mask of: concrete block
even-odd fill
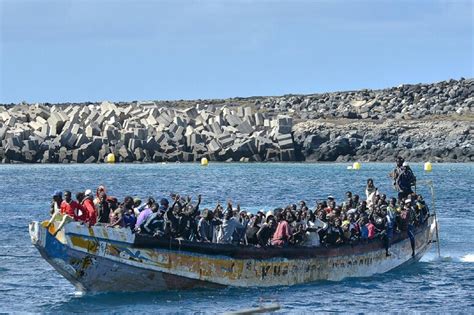
[[[11,116],[10,116],[9,112],[5,111],[1,113],[0,114],[0,121],[4,122],[8,120]]]
[[[147,129],[143,128],[134,128],[133,132],[134,138],[141,140],[146,140],[148,133]]]
[[[85,134],[88,138],[92,138],[95,135],[97,135],[94,129],[91,125],[88,125],[85,130]]]
[[[194,133],[186,137],[186,142],[189,147],[191,147],[197,144],[205,142],[202,140],[204,140],[201,134]]]
[[[93,156],[91,156],[87,158],[83,163],[88,164],[96,162],[96,158]]]
[[[73,150],[72,151],[72,158],[71,156],[72,161],[79,163],[83,163],[86,159],[84,152],[85,149],[87,144],[85,144],[80,147],[80,148]]]
[[[222,134],[223,132],[221,128],[220,124],[219,124],[216,122],[215,122],[211,125],[211,129],[214,134],[218,136]]]
[[[124,131],[126,132],[122,132],[122,134],[120,136],[120,141],[126,146],[128,146],[129,141],[133,138],[133,132],[131,131]]]
[[[40,123],[41,124],[46,124],[47,122],[47,117],[46,119],[40,116],[37,116],[36,118],[36,122]]]
[[[232,135],[227,134],[222,137],[219,138],[219,142],[224,149],[226,149],[230,147],[234,144],[234,139],[230,136]]]
[[[70,130],[72,134],[78,135],[82,133],[82,127],[81,129],[80,124],[76,123],[75,125],[74,123]]]
[[[94,122],[98,127],[100,129],[105,121],[106,121],[106,119],[103,115],[99,114],[97,118],[96,118]]]
[[[280,159],[280,152],[278,150],[272,149],[268,149],[266,153],[265,160],[268,161],[279,161]]]
[[[159,109],[155,106],[155,107],[150,108],[148,112],[148,116],[154,117],[154,118],[158,117],[160,113]]]
[[[287,139],[289,140],[282,140],[278,142],[278,146],[283,150],[288,149],[294,149],[294,144],[292,139]]]
[[[201,143],[196,143],[198,144],[194,144],[192,148],[193,152],[197,156],[201,154],[207,153],[208,151],[207,147],[205,145]]]
[[[150,151],[153,152],[159,149],[159,145],[157,141],[156,141],[154,137],[149,137],[143,145],[143,146],[145,149]]]
[[[23,159],[23,157],[20,149],[16,147],[8,148],[10,147],[6,148],[5,147],[4,156],[11,161],[22,161]]]
[[[90,114],[89,115],[84,122],[84,125],[87,126],[96,121],[100,114],[95,110],[91,110]]]
[[[289,149],[287,150],[282,150],[280,153],[280,160],[283,161],[294,161],[295,159],[295,154],[294,149]]]
[[[231,109],[225,106],[222,108],[222,113],[224,117],[231,114]]]
[[[69,137],[65,140],[65,146],[70,149],[74,148],[77,141],[78,136],[76,134],[72,134],[72,132]]]
[[[255,154],[251,156],[249,160],[253,162],[261,162],[262,160],[261,156],[259,154]]]
[[[180,127],[186,128],[187,125],[187,121],[186,120],[179,116],[175,116],[173,119],[173,123]]]
[[[229,125],[235,127],[239,125],[243,122],[238,116],[234,115],[227,115],[226,114],[225,119]]]
[[[239,132],[237,128],[230,126],[225,126],[222,128],[224,133],[226,133],[231,134],[231,135],[236,133]]]
[[[134,150],[135,161],[141,161],[145,158],[145,154],[142,148],[139,147]]]
[[[254,130],[248,121],[243,121],[242,123],[237,126],[238,131],[243,134],[247,134],[247,135],[253,132]]]
[[[99,150],[98,155],[97,161],[99,162],[103,162],[106,158],[109,153],[109,149],[106,147],[104,146]]]
[[[33,121],[29,122],[29,125],[32,130],[41,130],[42,126],[42,124],[36,121]]]
[[[176,124],[172,123],[168,126],[168,131],[173,134],[175,134],[178,128],[178,126]]]
[[[154,162],[162,162],[166,161],[166,154],[165,154],[161,152],[155,151],[157,152],[154,152],[153,158],[152,158]]]
[[[167,141],[167,137],[165,133],[164,133],[158,132],[160,133],[157,133],[155,137],[155,141],[158,143],[166,142]]]
[[[130,162],[132,161],[131,152],[129,152],[125,146],[122,146],[118,151],[119,157],[120,157],[122,161],[126,162]]]
[[[90,140],[85,134],[79,134],[77,137],[76,143],[75,143],[74,147],[79,147],[84,144],[91,141]]]
[[[50,117],[49,117],[47,121],[50,127],[50,135],[52,136],[56,135],[60,133],[65,123],[65,121],[60,113],[61,112],[52,112]]]
[[[176,135],[183,135],[185,129],[183,128],[185,127],[179,126],[178,127],[175,132]]]
[[[165,112],[161,112],[159,116],[156,119],[160,125],[167,126],[172,123],[172,118]]]
[[[291,132],[293,123],[292,120],[293,119],[289,116],[283,115],[278,115],[276,121],[276,126],[278,126],[279,132],[282,133],[287,133]]]
[[[5,124],[3,127],[0,127],[0,141],[4,139],[7,132],[8,128]]]
[[[53,149],[49,149],[44,151],[43,156],[41,160],[41,163],[50,163],[55,162],[55,157]]]
[[[255,126],[262,127],[263,127],[264,119],[262,114],[260,113],[255,113],[254,118],[255,122]]]
[[[36,162],[36,158],[37,152],[33,150],[26,150],[22,152],[24,162],[31,163]]]
[[[194,107],[190,107],[192,108],[189,108],[183,111],[184,115],[185,115],[189,118],[191,119],[195,119],[198,115],[199,114],[196,108]]]
[[[35,112],[36,114],[36,120],[41,119],[43,119],[45,121],[49,118],[50,114],[50,112],[49,108],[45,107],[39,106]]]
[[[23,140],[23,149],[26,150],[30,151],[34,151],[38,150],[39,146],[39,142],[36,140]]]
[[[189,152],[182,152],[182,160],[185,162],[190,162],[194,161],[194,154]]]
[[[250,107],[248,106],[244,108],[244,117],[249,117],[253,115],[253,109]]]
[[[223,120],[222,115],[216,115],[213,120],[214,120],[214,123],[216,123],[220,126],[222,126],[224,123],[224,118]]]
[[[188,136],[194,133],[195,133],[195,131],[193,127],[189,125],[186,128],[185,132],[185,136]]]
[[[158,124],[158,122],[156,118],[153,116],[151,115],[147,117],[146,122],[148,125],[152,125],[153,126]]]
[[[117,106],[113,103],[106,101],[105,101],[100,104],[100,110],[103,112],[112,111],[117,110]]]
[[[142,148],[143,146],[143,140],[133,138],[129,140],[128,149],[133,152],[136,148]]]
[[[216,140],[212,140],[207,146],[209,151],[212,152],[216,152],[220,150],[221,148],[219,144]]]
[[[106,137],[109,142],[113,141],[117,141],[120,140],[120,135],[119,131],[116,127],[109,125],[108,125],[104,127],[104,129],[103,136]]]

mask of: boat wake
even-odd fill
[[[421,260],[423,262],[455,262],[470,263],[474,263],[474,254],[469,253],[471,254],[459,255],[448,255],[439,257],[435,254],[428,254],[424,256]]]
[[[460,261],[464,262],[473,263],[474,261],[474,254],[468,254],[460,258]]]

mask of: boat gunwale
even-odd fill
[[[383,240],[379,237],[364,244],[357,243],[356,245],[346,244],[333,247],[319,246],[303,246],[299,245],[282,247],[275,246],[257,247],[253,245],[239,245],[210,243],[196,242],[184,240],[168,239],[161,239],[151,236],[136,233],[133,248],[160,249],[182,251],[214,256],[225,256],[238,259],[257,259],[286,258],[291,259],[332,257],[363,254],[379,250],[384,248]],[[407,232],[403,231],[400,233],[395,233],[391,243],[393,245],[408,239]],[[423,224],[415,228],[414,232],[415,236],[423,233],[430,228],[430,224],[431,220],[426,220]]]

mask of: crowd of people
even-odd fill
[[[384,240],[386,255],[390,255],[389,248],[395,233],[405,233],[411,240],[413,255],[415,254],[414,237],[414,228],[426,221],[429,215],[429,210],[422,196],[412,191],[412,187],[416,184],[416,179],[410,168],[402,159],[398,157],[396,169],[391,173],[399,198],[389,198],[384,194],[379,192],[372,179],[368,179],[364,197],[347,190],[343,202],[337,203],[333,196],[328,196],[326,200],[317,202],[312,210],[304,201],[281,208],[253,213],[242,210],[239,204],[235,205],[229,200],[226,205],[217,204],[214,209],[200,209],[202,199],[200,194],[194,202],[190,196],[183,197],[177,194],[158,200],[150,197],[144,202],[138,198],[125,197],[121,203],[114,197],[108,196],[105,186],[99,186],[94,193],[90,190],[77,193],[74,201],[70,191],[54,193],[51,209],[52,216],[50,224],[59,216],[61,222],[57,231],[66,223],[73,220],[82,222],[90,226],[100,224],[113,228],[127,228],[137,233],[158,237],[209,243],[251,245],[260,247],[273,246],[335,246],[346,244],[366,243],[378,238]]]

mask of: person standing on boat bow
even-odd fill
[[[393,181],[394,188],[398,191],[398,195],[399,199],[405,198],[409,195],[413,193],[411,186],[416,186],[416,178],[413,172],[409,166],[402,157],[397,157],[396,164],[396,168],[389,174]]]

